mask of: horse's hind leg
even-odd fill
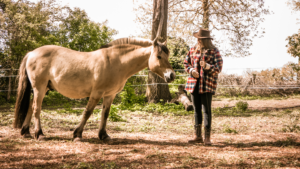
[[[82,133],[85,125],[87,121],[91,115],[95,107],[99,101],[102,97],[102,94],[98,95],[99,94],[95,95],[94,95],[90,97],[87,105],[85,110],[84,110],[82,119],[80,123],[76,129],[75,130],[73,134],[74,141],[81,141],[82,137]]]
[[[21,132],[21,136],[22,134],[24,138],[31,138],[30,132],[29,129],[32,116],[33,112],[32,107],[33,100],[31,100],[29,106],[27,114],[24,122],[22,126]]]
[[[35,138],[41,140],[45,138],[45,137],[42,131],[40,120],[40,115],[42,102],[46,92],[46,88],[47,84],[46,82],[45,85],[41,85],[41,86],[37,88],[33,86],[34,95],[33,100],[33,107],[32,105],[34,119],[35,121]]]
[[[30,126],[31,118],[32,120],[33,108],[33,99],[31,99],[28,110],[26,117],[22,126],[21,133],[21,135],[25,138],[32,138],[32,137],[29,130]],[[49,89],[45,90],[48,91],[48,90]]]
[[[98,135],[100,140],[110,140],[110,138],[106,131],[106,127],[107,119],[109,115],[111,105],[115,97],[115,95],[111,95],[113,96],[108,96],[103,98],[103,106],[101,118],[100,126]]]

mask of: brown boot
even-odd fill
[[[188,141],[188,143],[203,143],[202,135],[201,131],[202,127],[202,124],[198,124],[200,125],[195,125],[194,127],[195,135],[194,139]]]
[[[212,144],[210,140],[211,129],[206,129],[205,127],[205,132],[204,137],[205,135],[204,144],[207,145],[211,145]]]

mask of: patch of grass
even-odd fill
[[[79,162],[76,166],[76,168],[81,169],[90,169],[94,168],[92,164],[87,163],[83,162]]]
[[[126,120],[121,117],[123,116],[118,115],[122,113],[122,111],[119,107],[112,104],[110,108],[110,110],[109,114],[108,119],[113,122],[126,122]],[[98,109],[94,109],[94,112],[92,113],[96,114],[97,118],[97,120],[100,120],[102,115],[101,111],[103,110]]]
[[[268,96],[252,95],[245,95],[231,96],[228,94],[217,95],[212,99],[217,100],[223,100],[227,99],[232,100],[285,100],[291,98],[300,98],[300,94],[298,93],[294,93],[296,94],[291,94],[286,97],[279,94],[272,94]],[[223,92],[218,92],[221,93]]]
[[[249,104],[248,103],[243,101],[240,101],[236,103],[235,106],[239,112],[240,111],[245,112],[248,108]]]
[[[173,115],[182,116],[188,115],[194,113],[191,111],[189,112],[185,111],[184,106],[181,104],[178,105],[173,103],[164,103],[160,102],[162,103],[152,103],[144,105],[135,105],[134,107],[126,109],[132,111],[143,111],[153,113],[165,114],[172,113]]]
[[[124,131],[124,129],[119,126],[117,126],[113,128],[113,130],[118,131]]]
[[[285,125],[284,126],[282,129],[283,132],[296,132],[294,133],[300,132],[300,113],[298,112],[293,113],[293,111],[288,111],[289,115],[288,114],[289,123]]]
[[[230,127],[230,126],[225,124],[223,128],[223,132],[226,133],[230,133],[235,134],[239,133],[234,129]]]
[[[155,126],[151,126],[146,124],[142,126],[141,126],[139,130],[141,132],[146,132],[146,133],[150,131],[154,131],[155,130]]]
[[[284,126],[286,127],[282,128],[282,132],[296,132],[294,133],[300,132],[300,126],[297,125],[299,124],[294,124],[290,125],[286,125]]]
[[[101,164],[101,168],[106,169],[112,169],[119,168],[116,164],[115,162],[107,162],[109,163]]]

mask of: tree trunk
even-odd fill
[[[296,75],[297,73],[297,80],[296,78],[297,84],[298,86],[300,83],[300,73],[298,69],[297,70]],[[300,67],[300,56],[298,59],[298,67]]]
[[[158,40],[159,42],[163,42],[167,40],[167,29],[168,9],[168,0],[154,0],[153,3],[153,10],[154,8],[153,15],[152,31],[152,35],[151,39],[154,40],[159,35]],[[148,73],[148,84],[158,83],[162,83],[160,84],[156,84],[147,86],[146,97],[147,95],[148,102],[152,103],[156,103],[160,101],[162,99],[165,101],[170,101],[172,98],[169,90],[169,86],[167,84],[164,79],[161,78],[156,74],[150,71]],[[163,23],[162,21],[163,18]]]
[[[204,25],[202,25],[204,29],[209,29],[209,15],[210,17],[209,10],[209,4],[208,0],[202,0],[202,3],[203,13],[204,11],[203,15],[203,19],[202,24]]]
[[[176,98],[172,99],[172,101],[170,102],[177,103],[182,103],[184,106],[186,111],[193,111],[194,109],[192,103],[187,95],[186,91],[184,90],[185,86],[183,84],[182,86],[178,86],[178,92],[176,92],[176,96],[177,94]]]
[[[8,79],[9,77],[8,88],[7,97],[7,101],[9,101],[11,96],[12,82],[12,76],[11,78],[12,74],[12,70],[9,70],[8,77],[9,75]]]

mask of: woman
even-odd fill
[[[210,31],[200,28],[199,32],[194,32],[193,36],[197,38],[198,42],[196,46],[191,48],[184,62],[186,72],[190,74],[185,89],[191,93],[191,98],[193,103],[195,115],[195,124],[194,128],[195,132],[195,136],[194,139],[187,141],[190,143],[203,143],[201,132],[202,124],[202,108],[204,115],[204,127],[205,131],[204,138],[204,144],[209,145],[211,144],[210,138],[211,126],[212,115],[211,114],[211,107],[212,97],[215,93],[217,85],[218,74],[220,73],[222,69],[223,61],[218,49],[212,44],[212,39],[210,35]]]

